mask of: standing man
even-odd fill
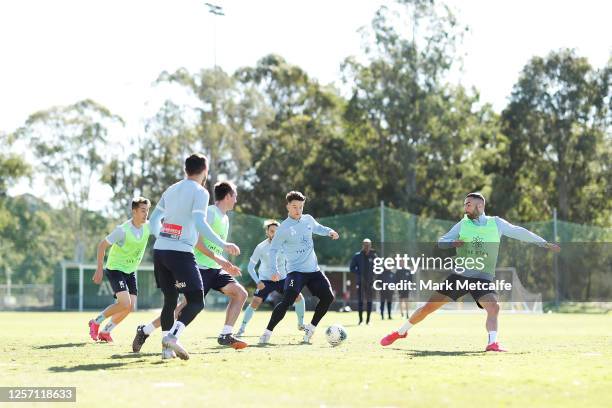
[[[198,239],[198,233],[233,256],[241,253],[235,244],[226,242],[215,233],[206,221],[209,194],[203,186],[208,176],[208,161],[205,155],[193,154],[185,160],[185,179],[171,186],[164,192],[151,217],[150,223],[152,231],[157,238],[154,248],[154,271],[158,287],[160,287],[164,296],[164,302],[161,314],[162,340],[162,358],[173,358],[173,352],[186,361],[190,356],[177,339],[186,327],[200,312],[204,306],[204,298],[202,278],[198,269],[194,253],[194,247]],[[187,303],[176,320],[174,320],[174,313],[177,303],[179,291],[184,295]]]
[[[470,284],[489,283],[495,279],[495,272],[500,240],[502,235],[525,242],[534,243],[553,252],[560,252],[560,246],[549,242],[522,227],[513,225],[499,217],[485,216],[485,198],[479,193],[469,193],[464,200],[464,218],[460,221],[446,234],[439,239],[438,244],[440,248],[457,248],[457,256],[466,259],[484,259],[483,267],[479,269],[466,270],[461,274],[454,273],[448,276],[444,283],[447,289],[436,292],[430,298],[427,303],[415,311],[399,330],[393,332],[381,339],[381,346],[389,346],[398,339],[406,337],[410,328],[451,300],[455,301],[469,292],[480,307],[487,312],[486,327],[488,334],[488,341],[485,351],[501,352],[505,351],[497,341],[499,305],[497,296],[495,291],[491,289],[456,289],[457,282],[466,282]]]
[[[362,250],[353,255],[350,265],[350,271],[356,274],[356,287],[358,295],[358,303],[359,325],[363,324],[363,302],[365,298],[367,308],[366,315],[366,324],[369,324],[372,308],[373,286],[374,277],[373,268],[374,259],[379,256],[372,249],[372,244],[370,239],[366,238],[362,242]]]
[[[247,348],[247,343],[239,340],[232,335],[233,327],[247,298],[247,293],[243,286],[232,277],[241,275],[240,269],[223,257],[223,248],[216,245],[209,239],[204,239],[200,236],[195,248],[195,257],[202,280],[204,289],[204,298],[212,288],[226,295],[230,300],[226,310],[226,320],[217,340],[218,344],[238,349]],[[237,202],[237,189],[231,182],[223,181],[215,184],[214,189],[215,204],[207,207],[207,222],[215,233],[225,240],[229,233],[229,218],[226,213],[232,210]],[[148,337],[160,324],[160,316],[147,325],[141,325],[137,327],[137,331],[133,343],[133,351],[138,352]],[[177,307],[174,313],[177,317],[188,303],[184,300]]]
[[[243,336],[247,325],[254,313],[264,300],[274,291],[283,294],[286,275],[287,274],[284,255],[282,253],[278,255],[278,259],[280,278],[278,281],[273,281],[272,276],[274,272],[271,266],[270,259],[270,245],[280,224],[275,220],[268,220],[264,222],[264,229],[267,238],[257,245],[250,259],[248,267],[248,271],[251,277],[257,286],[251,303],[244,312],[243,322],[236,336]],[[303,295],[300,293],[294,305],[298,321],[298,330],[304,330],[304,325],[305,303]],[[259,264],[259,268],[256,273],[256,265]]]
[[[99,285],[102,281],[104,256],[107,248],[111,247],[104,272],[112,288],[116,302],[109,306],[94,319],[89,321],[90,337],[94,340],[113,342],[110,332],[133,310],[137,297],[137,282],[135,273],[143,258],[150,234],[149,226],[147,220],[150,207],[150,201],[143,197],[137,197],[132,200],[131,206],[132,218],[117,227],[103,240],[98,244],[97,259],[97,269],[92,278],[93,282]],[[111,317],[111,321],[98,333],[99,327],[104,320]]]
[[[284,317],[288,308],[294,303],[304,286],[308,287],[312,295],[319,298],[311,322],[305,326],[304,343],[310,343],[316,327],[322,318],[327,312],[334,299],[334,295],[329,280],[319,268],[312,237],[313,233],[322,236],[328,236],[335,240],[339,238],[339,234],[332,229],[321,225],[310,215],[302,214],[306,198],[301,192],[291,191],[286,196],[288,218],[283,221],[277,231],[271,243],[270,254],[270,262],[275,271],[271,277],[273,281],[278,281],[281,277],[278,265],[278,253],[282,250],[286,257],[288,274],[285,280],[283,299],[275,307],[267,327],[260,339],[259,343],[264,344],[268,343],[275,327]]]

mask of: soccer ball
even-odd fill
[[[326,333],[326,338],[329,344],[333,346],[337,346],[343,342],[347,339],[347,333],[345,329],[342,325],[338,324],[334,324],[327,328]]]

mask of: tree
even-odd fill
[[[558,208],[559,219],[582,223],[609,224],[612,205],[609,199],[611,145],[609,113],[610,90],[609,75],[605,69],[599,72],[592,68],[586,59],[576,55],[575,51],[566,49],[550,53],[546,58],[535,57],[525,66],[517,83],[514,87],[509,105],[502,114],[502,129],[510,141],[508,152],[510,159],[507,166],[500,170],[508,182],[516,186],[514,194],[507,199],[508,205],[516,205],[515,213],[519,218],[531,220],[542,218],[542,211],[551,215],[553,206]]]
[[[92,185],[99,179],[105,160],[104,153],[107,149],[107,138],[110,127],[123,125],[123,120],[103,106],[91,100],[83,100],[72,105],[52,108],[32,114],[15,133],[15,137],[26,139],[33,148],[34,164],[44,174],[51,193],[59,195],[63,205],[70,213],[69,223],[64,231],[73,238],[75,248],[74,259],[78,261],[84,260],[85,249],[90,243],[85,220],[85,209],[90,208],[91,191]]]

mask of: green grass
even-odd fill
[[[129,316],[114,332],[115,344],[97,344],[88,339],[87,321],[96,313],[0,313],[1,341],[0,386],[76,386],[78,405],[103,407],[210,406],[296,406],[320,407],[351,406],[464,406],[569,407],[612,406],[612,316],[552,314],[538,315],[502,315],[500,321],[500,342],[510,349],[509,353],[482,353],[486,339],[483,314],[437,314],[413,328],[408,339],[399,341],[389,348],[378,346],[379,337],[400,325],[400,319],[381,321],[377,314],[369,327],[355,327],[356,314],[329,313],[324,319],[312,345],[300,345],[301,333],[297,331],[293,312],[289,312],[274,334],[271,345],[264,347],[253,346],[241,351],[217,347],[215,338],[223,322],[223,312],[203,312],[183,334],[182,342],[191,353],[190,361],[160,361],[160,332],[153,333],[139,355],[130,352],[135,325],[152,319],[155,313],[139,312]],[[324,328],[334,322],[345,324],[349,335],[348,342],[333,349],[325,343]],[[256,313],[248,329],[246,340],[255,344],[270,315],[269,310]]]

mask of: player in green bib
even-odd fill
[[[426,303],[411,315],[400,329],[389,334],[379,341],[383,347],[390,345],[398,339],[406,337],[410,328],[450,301],[455,301],[469,292],[480,307],[487,312],[486,327],[488,334],[488,341],[485,351],[499,352],[504,350],[497,341],[498,317],[500,308],[495,290],[490,287],[495,278],[495,272],[501,235],[525,242],[532,243],[551,251],[560,252],[559,246],[544,239],[522,227],[513,225],[499,217],[492,217],[484,215],[485,199],[480,193],[469,193],[464,200],[464,218],[460,221],[446,234],[439,239],[438,244],[440,248],[456,248],[457,256],[454,260],[464,263],[463,271],[451,273],[442,284],[443,288],[432,295]]]
[[[204,297],[212,288],[229,297],[229,303],[226,310],[226,317],[224,325],[218,337],[218,344],[238,349],[245,348],[248,344],[240,340],[233,335],[233,327],[247,298],[247,292],[243,286],[233,278],[241,275],[240,269],[223,257],[223,249],[212,242],[199,236],[194,253],[203,284],[204,290]],[[215,204],[208,207],[207,212],[207,221],[213,230],[221,239],[226,240],[229,234],[229,218],[227,213],[233,209],[237,201],[237,193],[236,188],[231,182],[223,181],[215,184],[214,189]],[[138,326],[133,343],[133,351],[138,352],[150,334],[160,325],[159,317],[149,324]],[[175,314],[177,316],[186,304],[185,300],[176,307]]]
[[[137,283],[135,274],[143,258],[150,234],[149,226],[147,220],[150,207],[150,201],[142,196],[132,199],[132,218],[117,227],[104,239],[99,243],[97,253],[97,269],[92,278],[95,284],[100,284],[105,274],[114,293],[116,302],[110,305],[95,318],[89,321],[90,335],[92,339],[107,342],[113,342],[110,332],[133,310],[137,297]],[[99,327],[104,320],[110,316],[111,320],[99,333]],[[105,269],[103,263],[106,250],[110,247]]]

